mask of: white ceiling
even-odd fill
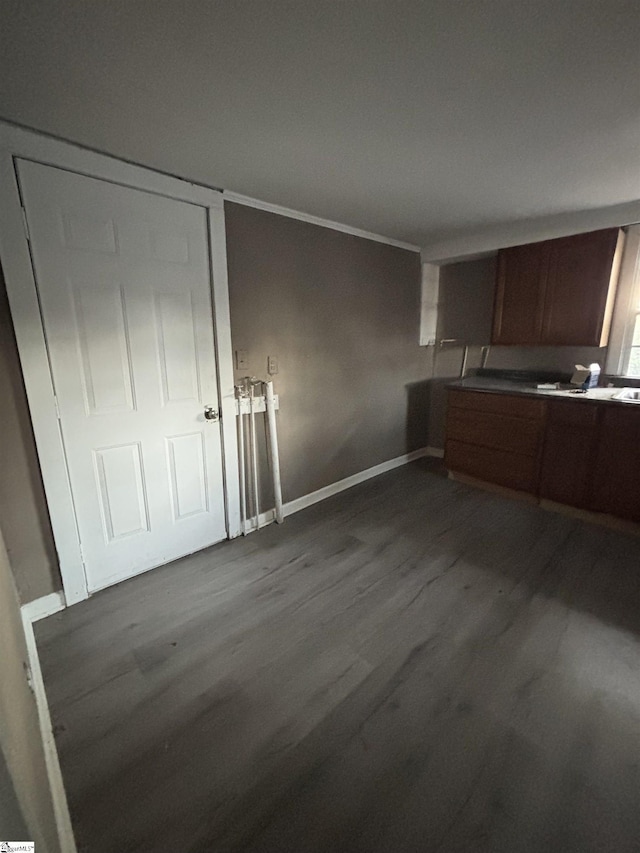
[[[636,0],[105,0],[2,0],[0,7],[0,116],[169,172],[419,245],[445,257],[516,241],[528,229],[583,230],[613,217],[640,216],[640,3]]]

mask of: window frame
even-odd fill
[[[636,321],[640,314],[640,224],[629,226],[627,231],[609,339],[605,371],[608,375],[640,381],[640,374],[634,376],[628,373]]]

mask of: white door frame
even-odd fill
[[[87,584],[55,398],[45,336],[31,260],[28,237],[15,168],[15,158],[25,159],[200,206],[207,209],[210,247],[212,305],[222,425],[222,452],[227,536],[232,539],[240,534],[240,510],[236,421],[223,199],[220,192],[138,166],[0,121],[0,254],[47,501],[59,562],[66,602],[72,604],[88,597]]]

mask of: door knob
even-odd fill
[[[217,421],[220,419],[220,415],[219,411],[215,408],[211,406],[205,406],[204,411],[204,416],[206,420],[213,421]]]

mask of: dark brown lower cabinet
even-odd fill
[[[546,408],[546,401],[508,395],[456,390],[449,392],[445,450],[445,464],[451,470],[506,487],[531,493],[537,492],[539,462]]]
[[[445,449],[445,463],[450,470],[472,476],[480,480],[523,491],[563,504],[640,522],[640,406],[572,400],[543,400],[507,394],[499,394],[457,389],[449,392]]]
[[[598,446],[594,461],[593,484],[591,499],[591,508],[597,511],[609,513],[625,518],[640,522],[640,408],[632,408],[630,404],[625,407],[604,407],[602,413]]]
[[[448,440],[445,459],[447,467],[460,473],[464,473],[475,478],[513,489],[532,493],[536,492],[538,458],[521,454]]]
[[[591,508],[591,497],[594,461],[598,443],[598,426],[600,407],[572,401],[549,401],[540,478],[539,494],[543,498],[585,509]]]

